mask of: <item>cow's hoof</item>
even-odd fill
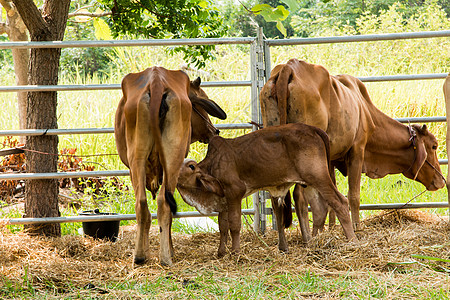
[[[141,265],[145,263],[146,262],[146,258],[144,257],[135,257],[134,259],[134,263],[137,265]]]
[[[289,254],[289,249],[279,249],[280,253],[283,254]]]
[[[353,227],[355,232],[359,231],[363,231],[364,229],[364,224],[362,223],[353,223]]]
[[[173,265],[171,264],[173,264],[171,259],[161,259],[160,262],[161,266],[169,267]]]
[[[348,239],[348,243],[351,244],[357,245],[359,241],[357,237],[355,236],[357,235],[353,236],[349,238]]]

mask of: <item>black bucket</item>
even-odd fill
[[[82,222],[84,234],[91,237],[99,239],[107,239],[113,242],[115,242],[119,234],[120,220],[115,221],[102,221],[86,222]],[[89,216],[110,215],[117,215],[117,213],[109,213],[101,212],[97,209],[94,210],[84,211],[78,215],[85,216]]]

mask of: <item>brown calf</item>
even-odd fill
[[[185,201],[196,208],[201,214],[207,214],[214,211],[219,213],[220,246],[218,252],[219,258],[226,253],[226,242],[230,230],[232,242],[232,252],[239,252],[239,247],[241,220],[241,199],[259,190],[266,190],[271,193],[273,206],[279,206],[290,187],[295,184],[314,187],[327,203],[335,210],[343,228],[346,236],[350,240],[356,238],[351,224],[347,199],[339,193],[331,179],[329,171],[329,143],[328,138],[324,131],[314,127],[298,123],[266,128],[232,139],[226,139],[216,136],[210,141],[206,158],[197,164],[194,160],[185,160],[181,168],[177,188]],[[282,226],[278,226],[279,240],[279,249],[286,252],[288,248]],[[282,214],[276,213],[278,224],[284,224]]]

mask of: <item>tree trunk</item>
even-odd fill
[[[25,217],[51,217],[60,216],[58,204],[58,197],[59,191],[57,178],[47,180],[31,180],[27,181],[25,191],[26,195],[25,210]],[[27,172],[34,173],[57,172],[58,137],[56,135],[48,136],[31,136],[26,138],[26,148],[36,150],[46,154],[34,152],[26,152]],[[27,129],[52,129],[57,128],[57,117],[56,113],[57,103],[57,92],[29,92],[27,99]],[[30,67],[29,85],[56,85],[58,80],[58,72],[60,49],[32,49],[30,58],[31,66],[42,66],[41,69]],[[35,233],[60,236],[60,224],[50,224],[45,226],[26,226],[30,233]]]
[[[31,41],[59,41],[63,39],[69,10],[70,0],[45,0],[41,13],[32,0],[13,0],[14,3],[30,33]],[[48,180],[29,180],[26,185],[25,206],[25,217],[56,217],[60,215],[58,204],[58,182],[55,178]],[[26,151],[27,173],[56,172],[57,166],[58,140],[57,136],[44,136],[28,137],[26,141],[26,148],[33,151]],[[29,92],[27,98],[27,129],[57,129],[57,92]],[[56,85],[58,81],[59,58],[61,53],[61,49],[31,49],[29,68],[28,85]],[[42,226],[31,225],[25,226],[30,233],[57,236],[61,234],[60,224],[46,224]]]
[[[14,5],[11,4],[11,0],[0,0],[0,4],[4,7],[7,13],[7,26],[8,28],[7,33],[10,41],[28,41],[27,29]],[[12,49],[16,85],[27,85],[29,53],[30,53],[29,49]],[[17,97],[19,120],[19,129],[26,129],[26,122],[27,92],[17,92]],[[25,144],[25,137],[20,137],[20,142]]]

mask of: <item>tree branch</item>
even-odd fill
[[[82,12],[72,12],[74,13],[69,13],[68,17],[70,18],[78,16],[86,16],[95,18],[96,17],[100,17],[107,16],[113,14],[110,12],[96,13]]]
[[[0,34],[5,34],[5,33],[9,35],[9,26],[4,22],[0,22]]]
[[[0,0],[0,4],[4,9],[5,7],[6,12],[9,13],[9,12],[12,8],[11,4],[11,0]]]
[[[34,0],[12,0],[23,21],[28,29],[32,36],[38,34],[40,37],[43,33],[44,36],[50,34],[46,23],[37,7],[33,1]],[[36,33],[41,32],[41,35]]]

